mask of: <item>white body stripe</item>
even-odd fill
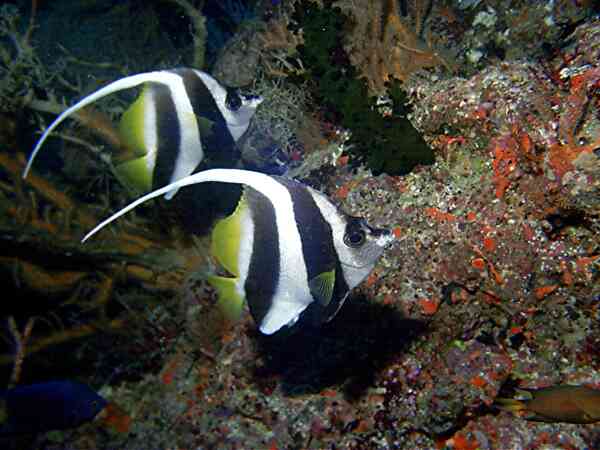
[[[147,151],[146,155],[143,156],[149,174],[153,174],[156,163],[158,142],[157,131],[157,119],[155,99],[155,95],[153,89],[148,89],[145,93],[144,104],[143,133],[144,145]]]
[[[252,253],[254,241],[254,224],[251,217],[251,213],[249,208],[245,208],[240,218],[242,235],[240,237],[240,242],[238,250],[238,263],[239,277],[237,278],[236,287],[237,293],[241,298],[245,298],[245,290],[244,288],[248,274]]]
[[[284,325],[295,322],[302,311],[313,301],[309,290],[307,275],[300,236],[295,219],[291,197],[286,187],[267,175],[257,172],[234,169],[213,169],[191,175],[141,197],[99,224],[83,238],[82,243],[107,225],[146,201],[173,190],[189,185],[212,181],[246,185],[251,187],[267,197],[274,207],[279,238],[280,260],[280,275],[273,300],[273,305],[265,317],[260,327],[261,331],[267,334],[273,333]]]
[[[177,81],[168,83],[168,87],[171,93],[171,97],[174,103],[178,121],[180,140],[180,147],[177,152],[177,156],[173,172],[170,179],[171,183],[190,175],[202,160],[204,156],[196,117],[193,108],[181,77],[177,76]],[[173,189],[164,196],[167,200],[171,199],[176,193],[178,189]]]

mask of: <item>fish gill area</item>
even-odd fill
[[[571,384],[600,389],[600,14],[592,1],[553,0],[533,3],[519,0],[364,1],[360,0],[223,1],[166,0],[151,2],[96,0],[43,2],[6,2],[0,6],[0,260],[3,287],[2,316],[8,319],[0,357],[3,379],[25,383],[60,377],[85,381],[125,411],[128,419],[109,429],[96,421],[71,430],[18,437],[14,448],[73,449],[586,449],[600,448],[599,425],[531,421],[495,407],[496,398],[513,396],[515,389]],[[216,297],[205,278],[214,267],[207,235],[190,233],[179,224],[185,205],[161,200],[118,221],[88,245],[78,241],[95,224],[133,199],[110,170],[112,123],[132,98],[120,97],[85,111],[54,134],[41,164],[25,181],[20,178],[26,158],[44,128],[67,105],[120,76],[162,67],[199,66],[224,83],[265,97],[240,145],[241,158],[263,168],[276,147],[282,151],[287,174],[327,194],[349,214],[364,217],[371,225],[391,229],[396,238],[367,279],[353,291],[336,318],[319,329],[300,329],[288,336],[262,336],[247,311],[239,323],[226,324],[215,309]]]

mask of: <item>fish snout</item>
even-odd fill
[[[367,229],[369,233],[374,239],[378,246],[382,247],[386,247],[392,243],[395,239],[394,234],[390,230],[383,228],[377,228],[371,227],[363,218],[362,225]]]
[[[362,217],[358,219],[361,227],[366,230],[369,235],[378,247],[384,248],[394,242],[396,238],[392,232],[386,228],[375,228],[368,224],[368,222]]]
[[[376,241],[379,246],[385,248],[392,244],[395,240],[395,235],[390,230],[386,229],[375,229],[373,232],[374,237],[378,240]]]

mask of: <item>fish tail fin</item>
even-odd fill
[[[44,132],[35,147],[30,156],[22,177],[26,178],[30,170],[34,160],[43,144],[51,132],[61,123],[72,114],[102,98],[116,92],[135,87],[141,84],[149,82],[163,83],[168,84],[180,78],[176,74],[164,71],[157,71],[133,75],[115,81],[89,95],[70,107],[60,114]]]
[[[208,281],[217,291],[219,297],[217,304],[226,319],[232,322],[238,321],[241,316],[243,310],[244,298],[239,292],[236,278],[223,277],[214,275],[208,277]]]

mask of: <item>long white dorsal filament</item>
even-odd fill
[[[26,178],[30,170],[34,160],[43,144],[51,132],[70,115],[100,99],[106,96],[119,91],[135,87],[147,82],[161,83],[169,85],[170,84],[182,83],[181,77],[173,73],[165,71],[154,71],[130,76],[118,80],[104,87],[84,98],[74,105],[70,107],[60,114],[49,127],[45,130],[30,156],[22,177]]]
[[[277,215],[278,226],[284,226],[288,227],[283,229],[289,229],[289,225],[287,222],[293,217],[290,195],[286,188],[271,177],[262,173],[237,169],[212,169],[188,176],[166,186],[151,192],[143,196],[100,223],[88,233],[84,237],[81,242],[83,243],[107,225],[143,203],[159,196],[174,189],[204,182],[220,182],[246,185],[258,191],[267,197],[273,205],[285,205],[284,209],[290,209],[290,211],[281,211]]]

